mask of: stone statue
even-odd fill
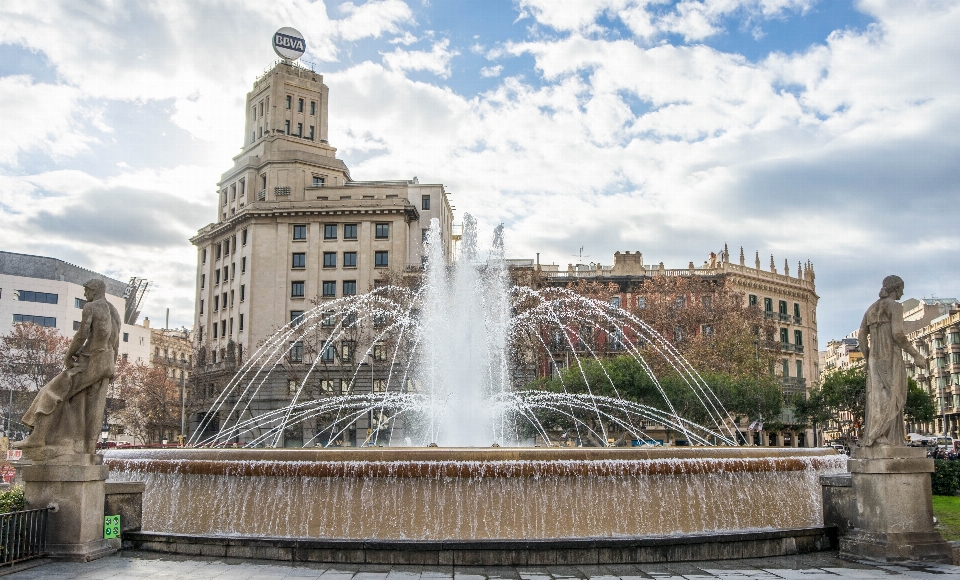
[[[97,278],[84,283],[86,303],[83,309],[81,323],[65,355],[65,370],[45,385],[38,393],[21,421],[34,430],[18,445],[27,457],[36,461],[48,460],[61,455],[94,454],[103,418],[107,386],[114,377],[121,325],[121,319],[117,309],[105,299],[105,283]]]
[[[888,276],[884,279],[879,299],[869,307],[864,316],[859,332],[860,348],[865,361],[866,387],[865,424],[864,435],[860,442],[860,447],[887,446],[905,446],[903,414],[907,396],[907,377],[902,351],[910,353],[919,367],[926,367],[926,359],[910,344],[903,331],[903,316],[902,305],[897,301],[903,296],[904,282],[897,276]]]

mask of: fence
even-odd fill
[[[14,563],[43,556],[46,552],[46,532],[48,512],[48,508],[0,514],[0,565],[13,565]]]

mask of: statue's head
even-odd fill
[[[898,299],[902,296],[904,287],[904,281],[899,276],[891,275],[884,278],[881,290],[879,294],[880,298],[886,298],[891,296],[895,299]]]
[[[106,288],[105,283],[99,279],[92,279],[84,283],[85,297],[88,302],[99,299],[105,298]]]

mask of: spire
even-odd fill
[[[784,274],[788,277],[790,277],[790,273],[788,259],[785,258]]]
[[[804,279],[804,276],[802,272],[801,266],[801,262],[799,261],[798,260],[797,277],[799,279]]]
[[[777,273],[777,271],[773,254],[771,254],[770,261],[770,271],[773,273]]]
[[[744,249],[742,245],[740,248],[740,253],[739,260],[740,266],[745,266],[745,258]]]
[[[755,258],[755,268],[760,271],[760,264],[759,253],[760,252],[756,251]]]
[[[729,263],[730,261],[729,256],[729,252],[727,243],[724,244],[723,261],[725,263]]]

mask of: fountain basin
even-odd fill
[[[143,531],[180,535],[440,542],[512,540],[521,541],[597,538],[639,538],[811,528],[822,526],[822,501],[818,476],[843,471],[846,458],[828,449],[702,447],[698,448],[527,449],[521,448],[239,449],[114,450],[105,455],[112,479],[145,481]]]

